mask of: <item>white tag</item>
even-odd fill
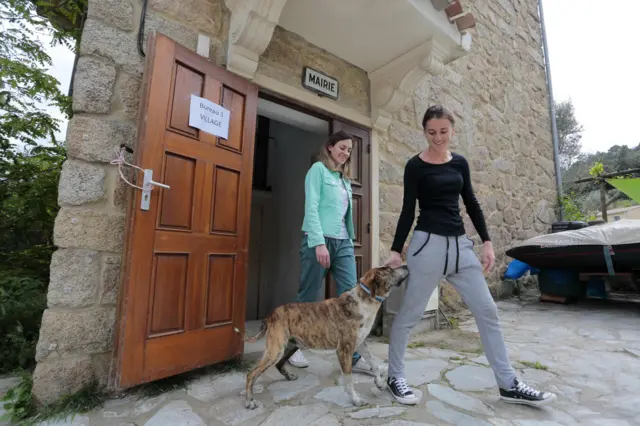
[[[230,111],[219,105],[209,100],[191,94],[189,118],[189,126],[199,129],[224,139],[228,139],[228,134],[230,115]]]

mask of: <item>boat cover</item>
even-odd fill
[[[513,248],[532,246],[545,247],[584,246],[587,245],[612,246],[617,245],[636,244],[640,243],[640,220],[632,219],[624,219],[603,224],[591,226],[580,229],[559,232],[537,236],[516,244]]]

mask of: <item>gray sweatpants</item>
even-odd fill
[[[482,265],[473,250],[473,242],[467,236],[447,237],[415,230],[407,252],[407,263],[409,270],[409,277],[405,291],[403,303],[392,324],[389,349],[389,377],[404,378],[404,358],[409,338],[410,331],[420,320],[431,295],[438,285],[441,279],[446,278],[455,288],[475,318],[487,358],[493,370],[498,384],[501,388],[508,389],[513,386],[516,374],[510,363],[498,318],[496,305],[491,295],[483,274]]]

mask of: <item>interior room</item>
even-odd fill
[[[306,174],[321,146],[329,138],[330,122],[263,98],[259,98],[255,146],[249,254],[246,306],[247,332],[256,327],[257,321],[267,316],[275,307],[295,300],[299,284],[300,264],[301,229],[304,215],[304,183]],[[325,291],[324,286],[320,289],[319,298]]]

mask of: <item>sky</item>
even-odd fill
[[[640,0],[619,0],[607,7],[602,0],[543,0],[545,20],[555,102],[572,99],[578,121],[584,128],[582,141],[583,151],[589,153],[604,151],[616,144],[634,147],[640,144],[640,127],[637,122],[639,109],[636,103],[640,98],[640,50],[634,41],[637,37],[635,30],[640,12]],[[74,58],[73,54],[63,46],[48,49],[53,61],[51,72],[60,82],[64,93],[68,92]],[[62,139],[66,133],[66,121],[61,127],[59,135]],[[57,117],[63,118],[58,112]]]
[[[583,152],[607,151],[613,145],[626,145],[634,147],[640,144],[639,110],[637,102],[640,98],[640,50],[635,41],[638,37],[636,31],[640,14],[640,0],[620,0],[607,3],[600,0],[543,0],[544,14],[554,97],[556,102],[572,99],[577,120],[584,128],[582,140]]]

